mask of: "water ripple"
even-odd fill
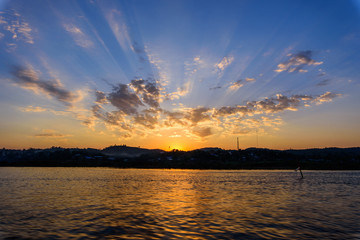
[[[305,180],[299,181],[291,171],[227,171],[131,170],[96,168],[0,168],[0,235],[0,239],[360,239],[360,219],[359,198],[360,172],[307,172]]]

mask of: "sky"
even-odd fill
[[[225,149],[237,149],[237,138],[241,149],[252,147],[279,149],[293,149],[335,147],[360,147],[360,0],[270,0],[190,0],[128,0],[124,1],[68,0],[58,1],[32,0],[0,0],[0,147],[19,149],[53,147],[104,148],[111,145],[119,145],[168,150],[176,149],[189,150],[206,147],[219,147]]]

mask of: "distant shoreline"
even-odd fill
[[[123,146],[111,146],[102,150],[87,148],[88,149],[54,147],[46,149],[32,149],[22,150],[0,149],[0,166],[39,167],[100,167],[158,169],[186,169],[237,170],[292,170],[300,167],[304,170],[360,170],[360,148],[335,148],[292,150],[276,150],[253,148],[242,150],[225,150],[218,148],[206,148],[189,151],[183,151],[175,150],[168,152],[157,149],[153,150],[133,147]]]

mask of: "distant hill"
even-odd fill
[[[151,150],[153,149],[147,149],[135,147],[129,147],[124,145],[118,146],[114,145],[116,146],[111,146],[106,148],[101,151],[104,155],[116,157],[120,157],[131,158],[139,157],[143,155],[159,154],[165,151],[157,149]]]

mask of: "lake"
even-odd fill
[[[304,179],[299,180],[299,173],[292,171],[241,170],[231,171],[199,170],[160,170],[138,169],[86,168],[19,168],[3,167],[0,171],[0,239],[11,239],[360,239],[360,171],[304,171]]]

